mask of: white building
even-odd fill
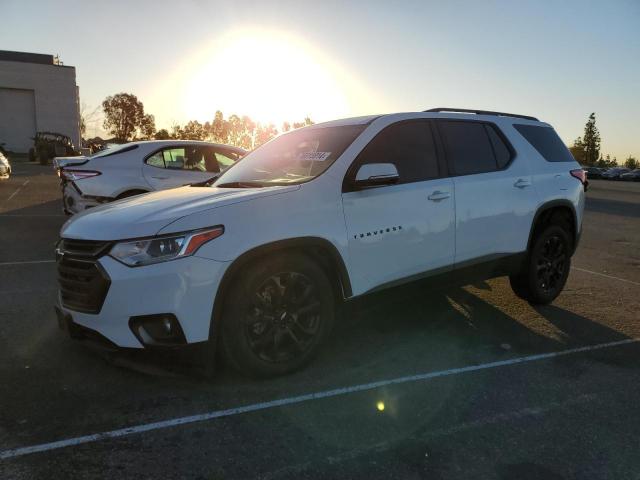
[[[7,150],[26,153],[33,144],[32,138],[38,130],[60,133],[70,137],[77,149],[80,145],[80,120],[75,67],[61,65],[54,61],[54,57],[50,55],[5,51],[0,50],[0,143],[4,142]]]

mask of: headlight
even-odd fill
[[[209,229],[158,237],[153,237],[117,243],[109,252],[110,256],[124,264],[132,267],[152,264],[192,255],[205,243],[218,237],[224,233],[224,226],[220,226]]]

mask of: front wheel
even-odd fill
[[[535,239],[523,271],[515,275],[510,276],[510,282],[515,294],[533,304],[549,304],[561,293],[569,275],[571,260],[571,243],[566,230],[557,225],[550,225]]]
[[[334,297],[330,282],[322,268],[305,255],[285,253],[280,255],[276,253],[257,262],[242,271],[233,283],[225,301],[222,329],[222,348],[226,360],[240,372],[255,377],[270,377],[292,372],[304,366],[314,358],[330,332],[334,321]]]

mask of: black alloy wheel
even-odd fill
[[[320,302],[313,282],[303,274],[295,272],[282,272],[269,277],[259,286],[250,300],[244,320],[246,337],[250,348],[255,355],[266,362],[289,362],[305,354],[313,346],[315,337],[320,333]]]

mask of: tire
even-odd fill
[[[317,354],[332,329],[335,313],[335,300],[330,281],[321,267],[307,256],[296,253],[286,253],[263,258],[242,271],[232,284],[224,301],[222,320],[222,352],[226,362],[244,375],[263,378],[287,374],[296,371],[309,363]]]
[[[526,266],[519,274],[510,276],[510,282],[512,289],[516,295],[532,304],[539,305],[549,304],[560,294],[563,289],[569,274],[571,262],[572,243],[566,229],[559,225],[552,224],[543,230],[535,239],[526,260]]]

